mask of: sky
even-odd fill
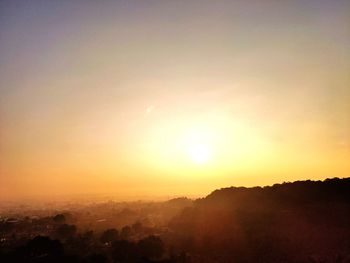
[[[31,1],[3,0],[0,6],[0,200],[20,200],[25,198],[110,193],[121,198],[147,196],[202,196],[220,187],[266,185],[288,181],[350,176],[350,2],[346,0],[242,1],[177,0],[113,1]]]

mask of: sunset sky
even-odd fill
[[[192,0],[86,1],[8,1],[0,1],[0,200],[7,200],[43,196],[111,193],[123,198],[135,196],[149,196],[204,195],[219,187],[264,185],[297,180],[350,176],[350,0],[304,0],[282,1],[269,0],[233,1]]]

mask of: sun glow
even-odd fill
[[[194,115],[180,116],[169,116],[168,119],[157,119],[156,111],[153,115],[148,115],[147,118],[154,118],[158,121],[148,129],[142,129],[147,133],[143,134],[139,133],[139,143],[137,144],[140,148],[132,150],[134,152],[147,153],[139,156],[134,154],[134,156],[162,175],[165,174],[173,176],[185,177],[189,176],[194,178],[207,176],[210,177],[217,173],[226,174],[239,173],[243,173],[246,167],[253,163],[257,165],[265,163],[267,156],[273,155],[273,149],[268,140],[261,134],[259,129],[239,119],[230,118],[225,112],[218,112],[215,114],[209,114],[204,117]]]
[[[192,160],[196,163],[201,164],[205,163],[210,160],[211,156],[212,158],[212,153],[211,149],[207,144],[201,143],[196,143],[192,145],[191,144],[188,150],[188,153]]]

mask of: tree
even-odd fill
[[[164,251],[164,243],[159,237],[152,235],[140,240],[137,244],[140,253],[142,257],[148,258],[151,259],[155,259],[159,258],[163,255]]]
[[[134,243],[124,240],[119,240],[112,243],[112,259],[116,262],[133,262],[136,260],[137,256],[137,248]]]
[[[137,222],[133,224],[132,227],[133,231],[136,233],[140,233],[142,231],[143,227],[141,223],[139,222]]]
[[[57,228],[56,233],[57,237],[61,239],[66,239],[74,237],[74,236],[76,233],[77,229],[75,225],[62,224]]]
[[[56,240],[53,240],[48,237],[42,236],[37,236],[28,242],[25,246],[17,248],[14,252],[13,256],[9,262],[60,262],[59,258],[63,257],[63,247],[60,241]]]
[[[119,235],[118,231],[115,229],[107,229],[107,230],[103,232],[100,238],[100,241],[105,244],[107,243],[109,244],[118,239]]]
[[[123,239],[127,240],[130,236],[132,231],[130,226],[125,226],[121,229],[120,238]]]
[[[58,214],[54,216],[53,219],[55,223],[61,224],[65,223],[66,219],[64,215],[62,214]]]

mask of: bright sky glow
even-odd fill
[[[18,199],[39,195],[90,193],[117,193],[121,196],[146,195],[179,195],[206,194],[214,189],[232,185],[262,185],[302,179],[318,179],[350,176],[350,2],[346,0],[234,1],[191,0],[187,1],[43,1],[39,0],[27,1],[7,0],[0,3],[0,199]]]

